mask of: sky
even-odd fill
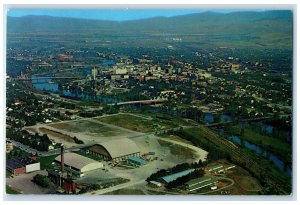
[[[111,10],[106,9],[104,10],[75,10],[67,9],[69,10],[61,9],[43,9],[45,10],[39,9],[12,9],[7,12],[8,16],[16,17],[20,17],[28,15],[43,15],[59,17],[68,17],[86,19],[110,20],[119,21],[142,19],[160,16],[168,17],[196,13],[200,13],[208,11],[206,10],[115,10],[117,9]],[[229,13],[235,10],[213,10],[213,12],[225,13]]]

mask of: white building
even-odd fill
[[[66,169],[67,171],[67,169],[80,173],[81,177],[85,172],[93,171],[94,170],[103,168],[103,164],[99,162],[94,160],[75,153],[64,153],[64,165]],[[59,163],[61,163],[61,155],[59,155],[59,156],[55,158],[55,161]]]
[[[37,161],[31,158],[23,158],[15,160],[20,163],[24,166],[25,166],[26,173],[28,173],[40,170],[40,162]]]

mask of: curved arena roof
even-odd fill
[[[101,168],[103,168],[103,164],[99,162],[89,158],[83,156],[75,153],[65,153],[64,156],[64,164],[68,166],[70,166],[79,170],[82,172],[85,172]],[[59,155],[59,156],[55,158],[55,161],[61,162],[61,155]]]
[[[103,142],[104,143],[100,143],[97,145],[103,146],[107,151],[110,154],[111,158],[116,158],[124,156],[131,154],[140,152],[140,148],[137,146],[135,142],[127,138],[121,138],[123,139],[119,139]]]

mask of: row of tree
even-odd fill
[[[28,131],[24,130],[18,131],[20,130],[7,129],[6,132],[6,137],[19,142],[30,147],[39,151],[48,151],[49,147],[52,143],[49,138],[47,134],[41,135],[40,136],[37,132],[35,135],[29,133]]]

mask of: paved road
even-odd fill
[[[113,192],[113,191],[125,188],[136,185],[145,183],[146,184],[145,178],[141,180],[132,181],[125,183],[114,186],[103,189],[97,190],[98,191],[94,191],[87,193],[83,194],[85,195],[101,195],[106,193]]]

